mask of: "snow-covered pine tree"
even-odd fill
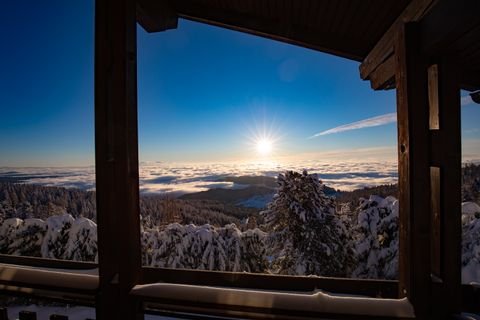
[[[192,269],[226,271],[243,272],[266,272],[267,262],[264,243],[265,233],[257,229],[241,232],[234,223],[220,228],[207,224],[200,226],[190,225],[181,225],[177,223],[173,223],[158,229],[144,229],[141,234],[142,252],[142,260],[144,264],[156,267],[181,268]]]
[[[68,214],[64,214],[62,215],[52,216],[46,219],[47,230],[41,249],[42,253],[42,257],[49,258],[60,259],[64,259],[65,253],[67,248],[67,244],[69,240],[69,230],[74,222],[74,218]]]
[[[354,229],[354,244],[358,263],[356,268],[351,276],[361,278],[373,278],[396,279],[398,275],[398,200],[390,196],[385,199],[376,195],[372,195],[369,199],[360,198],[360,202],[359,206],[356,210],[358,215],[358,221],[357,225]]]
[[[91,220],[82,217],[75,220],[68,232],[68,241],[62,258],[67,260],[84,261],[98,261],[97,231],[97,225]]]
[[[468,284],[473,282],[480,283],[480,206],[473,202],[464,202],[462,205],[462,231],[463,235],[462,242],[462,283]]]
[[[5,219],[2,223],[0,227],[0,254],[12,254],[12,244],[15,240],[17,234],[18,228],[21,225],[23,221],[17,218],[8,218],[10,219]]]
[[[32,256],[41,257],[41,246],[43,242],[44,236],[46,232],[46,225],[44,221],[40,219],[29,218],[24,220],[18,225],[15,237],[11,245],[11,254],[15,255],[28,256]]]
[[[277,181],[279,186],[278,190],[272,201],[268,206],[266,210],[261,213],[264,217],[269,234],[267,241],[267,246],[272,260],[271,267],[272,272],[283,274],[337,276],[345,276],[352,264],[352,252],[345,227],[335,214],[335,208],[334,199],[324,195],[324,186],[316,174],[300,173],[292,171],[288,171],[283,174],[279,174]]]
[[[241,266],[240,271],[247,272],[260,273],[264,273],[268,271],[269,264],[268,262],[266,249],[265,242],[267,234],[256,227],[255,229],[248,229],[242,233],[241,250],[241,261],[240,259]]]

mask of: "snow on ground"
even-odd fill
[[[90,307],[76,306],[71,307],[53,306],[44,306],[30,305],[28,306],[16,306],[8,307],[8,316],[10,320],[17,320],[19,316],[19,311],[28,311],[37,312],[37,320],[48,320],[51,314],[65,315],[69,317],[69,320],[84,320],[88,318],[95,319],[95,309]],[[145,320],[174,320],[180,318],[175,318],[163,316],[145,315]]]

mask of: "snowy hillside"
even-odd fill
[[[163,211],[159,216],[142,216],[141,240],[143,264],[148,266],[210,270],[273,273],[299,275],[315,275],[347,277],[396,279],[398,274],[398,200],[392,196],[382,197],[373,195],[367,198],[359,198],[357,207],[351,208],[351,204],[337,204],[335,199],[326,195],[324,191],[325,187],[315,174],[289,172],[278,176],[279,189],[266,209],[262,212],[258,219],[254,216],[244,219],[241,226],[231,223],[221,225],[185,223],[185,212],[199,210],[179,205],[182,200],[170,199],[146,202],[148,212]],[[82,261],[97,261],[97,226],[92,220],[64,213],[50,216],[44,219],[11,217],[0,221],[0,253]],[[475,202],[463,202],[462,207],[462,278],[464,283],[480,282],[480,208]],[[200,202],[204,208],[218,204],[195,199]],[[214,206],[207,212],[217,212]],[[224,208],[219,206],[217,213]]]

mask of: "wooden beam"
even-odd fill
[[[371,88],[375,90],[382,90],[393,89],[395,86],[395,56],[391,55],[387,60],[382,63],[379,67],[372,72],[370,76],[370,80]]]
[[[299,291],[304,292],[318,289],[336,293],[362,295],[374,297],[393,298],[398,298],[398,282],[391,280],[360,279],[317,277],[258,274],[238,272],[225,272],[197,270],[158,268],[143,267],[143,283],[167,282],[171,283],[197,285],[202,286],[217,286],[266,290],[293,291]]]
[[[461,286],[462,294],[462,311],[467,312],[476,313],[480,313],[480,288],[470,285],[463,285]]]
[[[274,19],[260,18],[247,13],[233,13],[227,10],[215,8],[207,7],[197,2],[182,1],[172,2],[179,17],[190,20],[204,23],[229,29],[288,43],[332,54],[342,57],[358,61],[363,60],[363,52],[353,50],[350,45],[357,40],[347,36],[339,37],[338,35],[327,32],[320,32],[301,26],[290,23],[282,23],[282,21]],[[153,1],[151,0],[142,0],[145,1]]]
[[[431,259],[432,281],[438,282],[442,282],[443,269],[442,268],[442,237],[441,226],[442,226],[441,215],[441,168],[433,166],[430,168],[431,200],[431,232],[432,236],[431,243]]]
[[[413,305],[418,319],[428,319],[431,307],[430,256],[430,193],[429,138],[428,90],[426,61],[420,54],[420,41],[418,25],[410,23],[398,29],[395,38],[395,49],[397,98],[399,163],[399,203],[400,209],[399,276],[399,285],[400,295],[407,296]]]
[[[97,268],[98,264],[91,262],[85,262],[66,260],[62,260],[46,258],[23,256],[18,256],[12,255],[0,254],[0,263],[19,265],[23,266],[42,267],[61,269],[84,270],[93,269]]]
[[[408,318],[393,316],[379,316],[360,314],[351,314],[327,312],[314,312],[306,310],[294,310],[286,308],[284,305],[279,306],[275,305],[269,308],[264,307],[244,306],[239,304],[208,303],[196,301],[188,301],[177,299],[162,299],[139,295],[138,298],[144,301],[145,313],[163,316],[170,315],[175,318],[179,315],[183,315],[185,319],[207,320],[214,319],[244,319],[267,320],[277,319],[278,320],[339,320],[412,320],[416,318]]]
[[[167,0],[147,1],[149,0],[137,0],[136,13],[137,20],[140,25],[148,32],[158,32],[177,28],[178,24],[178,17],[174,9],[170,5]]]
[[[441,303],[449,315],[460,312],[461,298],[461,198],[461,119],[460,90],[458,78],[458,71],[453,61],[443,57],[439,64],[439,111],[441,148],[438,153],[441,154],[441,179],[440,198],[442,233],[442,263],[444,290],[442,294],[443,299]],[[440,142],[436,144],[440,146]]]
[[[375,46],[365,58],[360,66],[360,77],[365,80],[369,78],[372,72],[387,59],[393,54],[394,40],[395,35],[404,23],[414,21],[420,20],[436,1],[437,0],[412,0],[411,2],[385,33]]]
[[[460,80],[460,87],[465,90],[472,91],[480,90],[480,71],[478,72],[473,72],[469,70],[463,70],[461,71],[459,82]]]
[[[433,64],[428,69],[428,87],[429,109],[429,126],[430,130],[439,130],[439,99],[438,92],[439,88],[438,77],[438,64]]]
[[[437,2],[439,3],[421,20],[422,48],[423,53],[431,55],[452,50],[452,43],[453,43],[471,30],[480,25],[479,13],[480,11],[480,1],[476,0],[442,0]],[[471,45],[478,44],[478,38],[470,38]]]
[[[128,293],[134,285],[140,282],[141,274],[140,229],[139,214],[137,112],[136,51],[136,19],[135,14],[136,0],[97,0],[95,6],[95,147],[96,181],[100,291],[97,301],[96,320],[117,319],[143,319],[143,315],[138,314],[138,307]]]

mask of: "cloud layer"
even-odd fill
[[[347,131],[365,128],[379,126],[388,124],[393,123],[397,121],[397,117],[396,113],[390,113],[366,119],[347,124],[343,125],[324,131],[317,133],[309,138],[314,138],[320,136],[332,134]]]
[[[317,173],[326,184],[332,187],[344,190],[350,190],[367,186],[395,183],[397,179],[397,165],[395,161],[371,161],[367,159],[360,161],[337,161],[333,162],[328,159],[322,160],[309,160],[260,163],[232,163],[198,164],[163,163],[140,166],[140,192],[145,193],[165,193],[180,194],[204,191],[214,188],[243,188],[247,186],[224,180],[226,176],[260,175],[275,177],[281,172],[288,170],[294,170],[301,171],[306,168],[310,173]],[[87,168],[0,168],[0,181],[7,181],[73,188],[80,188],[86,190],[95,190],[95,175],[93,166]]]

